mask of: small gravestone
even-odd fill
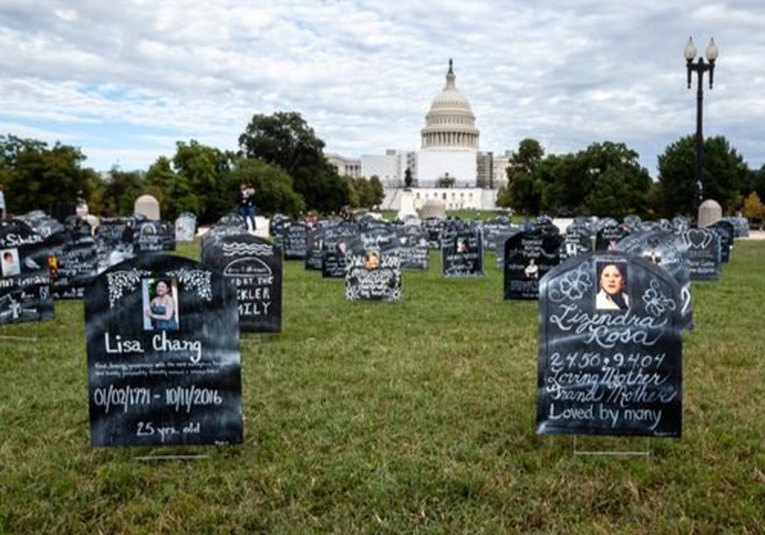
[[[629,230],[625,225],[621,224],[614,220],[609,218],[599,222],[598,231],[596,235],[596,239],[595,250],[600,252],[605,251],[615,250],[618,242],[624,237],[629,234]]]
[[[307,270],[316,270],[321,271],[323,263],[323,253],[322,249],[323,241],[323,229],[318,227],[307,230],[306,245],[305,268]]]
[[[87,233],[78,232],[74,229],[69,229],[53,235],[46,239],[46,243],[51,247],[47,260],[50,276],[52,294],[55,299],[81,299],[84,295],[84,290],[92,281],[98,273],[99,262],[97,246],[95,240]]]
[[[22,221],[0,221],[0,324],[38,321],[50,318],[54,315],[54,306],[50,286],[50,281],[47,260],[49,249],[45,244],[43,237]]]
[[[192,213],[188,212],[184,212],[177,217],[175,223],[175,240],[179,242],[192,242],[196,236],[197,222],[196,216]]]
[[[235,289],[215,270],[188,259],[167,255],[146,255],[117,265],[98,276],[85,293],[85,312],[91,445],[96,447],[225,444],[241,443],[243,439],[243,423],[237,306]]]
[[[348,246],[350,241],[359,236],[359,229],[357,223],[347,222],[343,222],[337,225],[325,228],[322,246],[322,278],[340,278],[345,279],[346,273],[346,255],[348,252]]]
[[[540,307],[537,400],[537,434],[563,434],[680,437],[682,428],[682,384],[680,286],[669,272],[635,255],[615,252],[574,257],[549,272],[540,285]]]
[[[226,281],[236,289],[238,305],[239,327],[242,332],[280,332],[282,324],[282,273],[283,269],[282,252],[268,240],[241,230],[240,234],[228,234],[209,244],[204,253],[203,262],[221,271]]]
[[[134,237],[137,220],[132,217],[127,218],[104,218],[94,232],[94,239],[96,244],[98,273],[102,272],[114,265],[134,257]]]
[[[226,226],[237,227],[241,229],[246,231],[248,227],[246,221],[243,216],[238,213],[234,212],[230,212],[225,214],[216,222],[216,226]]]
[[[441,249],[442,236],[446,225],[446,220],[439,218],[427,218],[423,220],[422,225],[427,235],[429,249]]]
[[[350,241],[346,258],[346,299],[351,300],[375,300],[396,301],[401,299],[401,265],[398,245],[392,237],[386,239],[366,240],[360,237]]]
[[[442,236],[441,261],[442,274],[446,277],[475,277],[483,275],[483,246],[480,228],[457,224],[451,226],[445,230]]]
[[[706,227],[708,229],[718,234],[720,245],[720,257],[721,263],[728,263],[734,245],[735,233],[734,225],[729,221],[724,220],[720,220]]]
[[[307,242],[308,226],[303,223],[291,223],[284,231],[282,235],[282,241],[285,260],[305,260],[307,253]]]
[[[146,194],[137,198],[134,204],[134,213],[144,217],[149,220],[160,220],[160,208],[158,200],[153,196]]]
[[[420,225],[413,224],[399,226],[396,231],[396,235],[399,243],[400,250],[401,266],[402,269],[414,269],[423,270],[428,268],[429,260],[429,253],[427,233]]]
[[[158,253],[163,251],[174,250],[175,246],[175,233],[174,226],[165,221],[143,221],[136,224],[133,228],[133,249],[135,254]]]
[[[291,225],[291,220],[288,216],[281,214],[276,214],[269,220],[269,234],[275,246],[279,247],[282,251],[285,247],[283,242],[287,227]]]
[[[718,280],[720,275],[720,268],[721,260],[719,235],[711,230],[700,228],[690,228],[681,234],[681,242],[684,247],[690,271],[690,276],[691,280],[703,281],[704,280]]]
[[[708,199],[701,203],[698,209],[698,227],[707,227],[722,219],[722,207],[716,200]]]
[[[689,331],[693,330],[693,318],[690,269],[685,248],[679,236],[673,232],[664,230],[653,230],[651,231],[638,231],[622,239],[617,246],[618,250],[635,254],[667,270],[676,280],[681,287],[680,302],[680,309],[682,320],[682,328]]]
[[[573,223],[567,228],[564,237],[563,248],[561,254],[561,261],[565,260],[572,257],[592,252],[593,248],[593,237],[588,227]]]
[[[505,300],[524,299],[537,299],[539,295],[539,284],[542,277],[560,262],[561,251],[564,238],[560,234],[549,233],[541,229],[531,229],[516,233],[506,240],[504,254],[504,279],[503,292]]]
[[[484,248],[487,250],[497,250],[497,245],[502,236],[507,236],[514,230],[509,219],[505,216],[494,218],[483,223],[482,229]]]

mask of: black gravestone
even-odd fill
[[[600,222],[596,236],[595,250],[600,252],[605,251],[615,250],[618,242],[624,237],[629,234],[629,230],[626,226],[611,219],[607,219]]]
[[[218,444],[242,443],[243,425],[238,321],[235,290],[217,271],[189,259],[166,255],[146,255],[117,265],[98,276],[85,293],[85,310],[91,442],[94,447]]]
[[[349,242],[359,236],[359,229],[357,223],[347,222],[343,222],[339,224],[329,227],[323,228],[322,253],[322,274],[323,278],[340,278],[344,279],[346,275],[346,255],[348,251]]]
[[[175,229],[173,225],[166,221],[146,221],[137,223],[134,227],[133,240],[134,254],[157,253],[167,251],[171,251],[175,249]]]
[[[692,281],[718,280],[720,275],[720,248],[719,235],[713,231],[701,228],[690,228],[681,233],[681,238],[685,251],[690,271],[690,277]]]
[[[706,228],[718,234],[720,245],[720,259],[721,263],[728,263],[734,245],[735,233],[734,225],[730,221],[722,220],[718,220],[718,221],[707,227]]]
[[[47,264],[49,268],[52,294],[55,299],[79,299],[83,297],[85,287],[90,284],[98,272],[98,253],[95,240],[87,233],[82,233],[69,229],[50,236],[46,241],[50,248],[50,252],[47,259]]]
[[[612,252],[572,258],[551,271],[540,283],[540,297],[537,402],[537,434],[633,435],[677,437],[681,436],[682,386],[680,287],[670,273],[645,259],[626,253]]]
[[[550,233],[541,230],[534,229],[517,232],[505,241],[504,258],[504,279],[503,292],[505,300],[526,299],[537,299],[539,294],[539,283],[542,277],[555,266],[559,264],[564,237],[558,234]]]
[[[565,260],[572,257],[592,252],[593,248],[593,236],[587,226],[582,225],[572,224],[565,230],[563,248],[561,252],[561,261]]]
[[[302,260],[306,258],[307,252],[307,242],[308,226],[303,223],[292,223],[283,231],[283,245],[284,257],[288,260],[295,259]]]
[[[236,289],[237,297],[240,329],[244,332],[280,332],[282,324],[282,252],[268,240],[243,231],[238,234],[225,235],[211,245],[205,250],[204,262],[222,272],[226,280]]]
[[[401,263],[397,241],[391,236],[387,239],[366,240],[360,237],[350,241],[346,258],[346,300],[380,300],[393,301],[400,300],[402,296],[401,287]]]
[[[412,224],[398,226],[396,233],[400,248],[401,264],[401,269],[416,269],[423,270],[428,268],[429,262],[429,252],[427,232],[419,225]]]
[[[307,270],[316,270],[321,271],[323,262],[323,253],[322,249],[323,241],[323,228],[317,227],[309,230],[306,237],[306,245],[305,268]]]
[[[20,221],[0,221],[0,324],[44,320],[52,317],[54,313],[53,299],[50,290],[50,281],[47,260],[49,249],[45,244],[43,237],[34,231],[27,224]]]
[[[452,278],[463,277],[474,277],[483,275],[483,243],[480,229],[464,225],[453,225],[448,227],[442,232],[441,267],[443,276]]]
[[[422,221],[422,225],[427,234],[428,246],[431,249],[441,249],[442,243],[442,235],[446,226],[446,221],[439,218],[427,218]]]

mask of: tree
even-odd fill
[[[659,174],[657,188],[657,209],[664,217],[679,214],[695,216],[694,212],[696,197],[695,172],[694,168],[695,154],[695,138],[687,135],[669,146],[659,158]],[[740,189],[747,180],[750,172],[744,160],[722,135],[712,138],[705,138],[703,145],[703,153],[702,186],[704,199],[713,199],[720,203],[726,213],[733,211],[740,203]]]
[[[144,174],[138,171],[124,172],[115,167],[111,170],[106,178],[101,182],[99,190],[100,202],[99,213],[112,216],[129,215],[133,213],[135,201],[138,197],[144,193],[145,184],[144,181]],[[94,211],[92,206],[90,211]]]
[[[753,222],[757,221],[761,223],[765,218],[765,207],[757,193],[753,191],[745,199],[743,207],[743,215],[751,221]]]
[[[369,198],[368,199],[369,204],[367,205],[371,208],[381,205],[385,198],[385,190],[378,176],[376,175],[372,175],[369,180],[368,191]]]
[[[97,185],[98,177],[94,170],[82,167],[85,157],[79,149],[58,142],[50,149],[46,142],[10,136],[0,136],[0,180],[4,186],[8,213],[21,213],[37,209],[50,210],[54,204],[61,202],[76,202],[78,198],[89,200]]]
[[[503,202],[502,206],[510,207],[519,213],[532,214],[539,212],[541,193],[539,186],[536,182],[536,171],[544,155],[544,150],[538,141],[528,138],[521,141],[517,151],[512,153],[506,171],[508,182],[501,195],[498,195],[498,203]]]
[[[324,143],[297,112],[277,112],[269,116],[258,114],[254,115],[243,134],[239,136],[240,155],[250,158],[260,159],[270,164],[278,165],[292,177],[295,191],[303,197],[308,207],[324,212],[337,211],[349,202],[350,191],[337,172],[336,168],[329,163],[323,153]]]
[[[233,186],[228,178],[236,155],[229,151],[224,151],[201,144],[194,139],[188,143],[176,142],[176,153],[172,161],[173,167],[178,175],[182,176],[188,184],[189,190],[188,198],[179,203],[189,206],[197,206],[196,210],[180,210],[183,211],[193,211],[201,221],[210,222],[218,219],[235,205],[233,197],[237,188]]]

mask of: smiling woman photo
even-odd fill
[[[629,308],[629,296],[625,293],[626,283],[626,265],[622,262],[603,262],[598,265],[598,285],[599,289],[596,298],[596,309],[601,310],[625,310]]]

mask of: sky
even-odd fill
[[[656,178],[657,157],[682,137],[696,133],[697,79],[689,90],[683,48],[691,35],[701,56],[712,37],[720,50],[711,91],[704,76],[703,125],[705,136],[724,136],[753,170],[765,162],[765,4],[760,0],[733,0],[725,2],[660,0],[550,0],[538,4],[520,0],[419,0],[410,3],[385,0],[158,0],[65,0],[2,0],[0,7],[0,134],[77,146],[87,158],[82,165],[96,169],[146,170],[159,156],[173,157],[177,142],[195,141],[222,150],[237,150],[239,138],[254,115],[296,110],[325,143],[325,152],[354,158],[391,149],[418,150],[430,102],[444,88],[449,59],[453,59],[457,87],[470,102],[480,134],[480,150],[502,154],[527,137],[540,141],[547,154],[567,154],[604,141],[623,143],[640,155],[639,162]]]

